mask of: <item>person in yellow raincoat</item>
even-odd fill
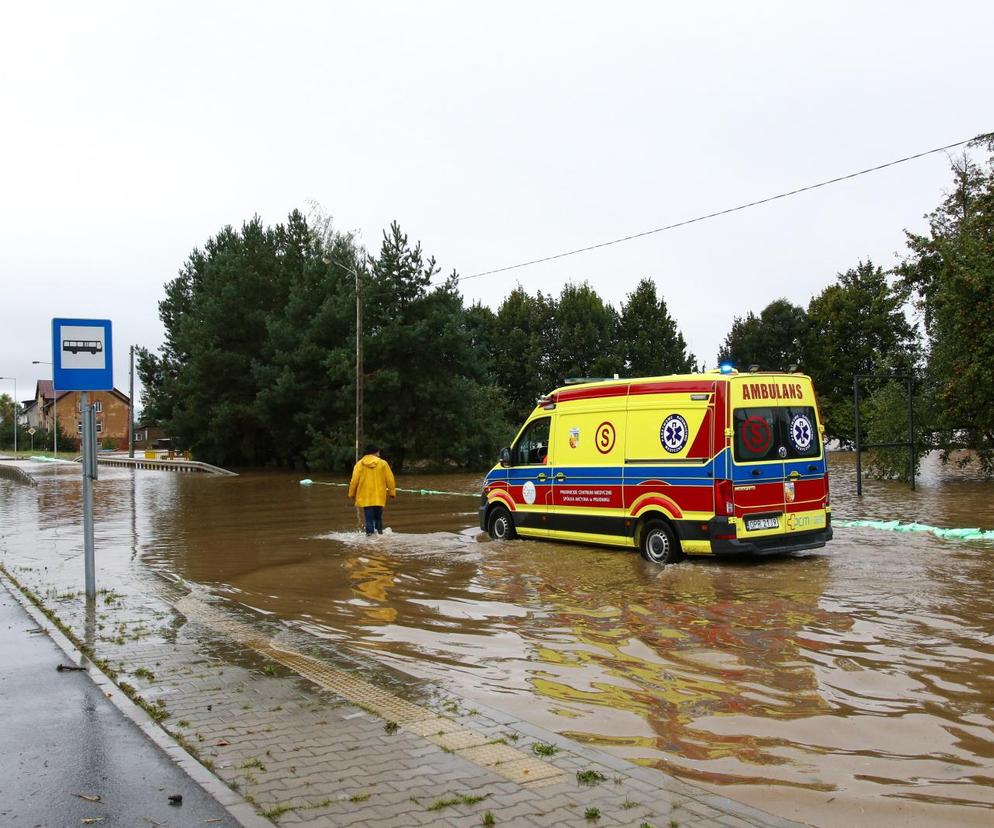
[[[364,513],[366,536],[371,535],[375,532],[383,534],[383,510],[388,495],[392,498],[396,498],[396,488],[394,476],[388,463],[380,457],[378,446],[370,445],[361,459],[355,464],[348,491],[348,496],[354,503],[357,508],[362,508]]]

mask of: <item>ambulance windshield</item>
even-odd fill
[[[781,407],[763,407],[737,408],[734,412],[734,459],[738,462],[757,462],[819,457],[821,453],[821,443],[814,408],[809,406],[785,406]]]

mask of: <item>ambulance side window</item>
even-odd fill
[[[551,417],[546,417],[534,421],[529,424],[511,450],[511,465],[537,465],[545,463],[548,453]]]

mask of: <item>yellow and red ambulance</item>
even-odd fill
[[[543,397],[497,465],[485,477],[480,509],[480,527],[496,540],[518,536],[636,547],[647,560],[665,565],[685,555],[775,554],[823,547],[832,537],[828,473],[817,403],[810,378],[800,373],[740,373],[726,367],[712,373],[646,378],[591,381],[564,386]]]

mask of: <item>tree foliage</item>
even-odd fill
[[[741,370],[756,364],[762,370],[785,371],[792,365],[801,366],[803,350],[808,334],[808,319],[805,310],[782,298],[769,303],[758,316],[750,310],[745,317],[736,317],[718,355],[718,362],[730,361]]]
[[[928,234],[906,233],[910,253],[899,269],[905,287],[912,291],[924,322],[928,346],[928,363],[924,388],[935,403],[933,426],[937,444],[947,459],[956,448],[970,451],[961,458],[976,457],[984,474],[994,475],[994,384],[991,380],[991,367],[994,363],[994,326],[991,321],[994,310],[994,158],[985,165],[977,164],[967,155],[953,163],[954,188],[930,216]],[[994,150],[994,138],[989,136],[984,142],[988,150]]]
[[[646,278],[641,280],[622,305],[618,321],[618,348],[622,369],[630,376],[653,376],[691,372],[695,367],[695,357],[688,352],[686,342],[669,311],[664,298],[658,295],[653,280]]]
[[[883,375],[893,371],[911,371],[916,361],[916,334],[903,313],[908,293],[899,285],[892,285],[881,268],[868,260],[837,276],[837,281],[812,299],[807,310],[809,329],[804,343],[802,365],[813,380],[820,397],[822,412],[828,435],[846,444],[854,440],[853,382],[857,375]]]
[[[314,228],[295,210],[284,224],[268,228],[257,217],[236,231],[228,227],[191,255],[177,277],[169,283],[159,311],[167,333],[159,352],[139,351],[138,369],[146,390],[145,414],[163,423],[180,445],[192,447],[197,456],[223,465],[306,464],[319,468],[344,468],[352,462],[354,449],[356,291],[359,287],[365,312],[363,325],[365,437],[385,446],[398,469],[407,459],[445,465],[479,466],[489,460],[506,431],[502,401],[472,347],[475,328],[465,310],[454,277],[433,286],[438,269],[394,224],[385,235],[377,257],[362,252],[350,235],[336,234],[327,223]]]

